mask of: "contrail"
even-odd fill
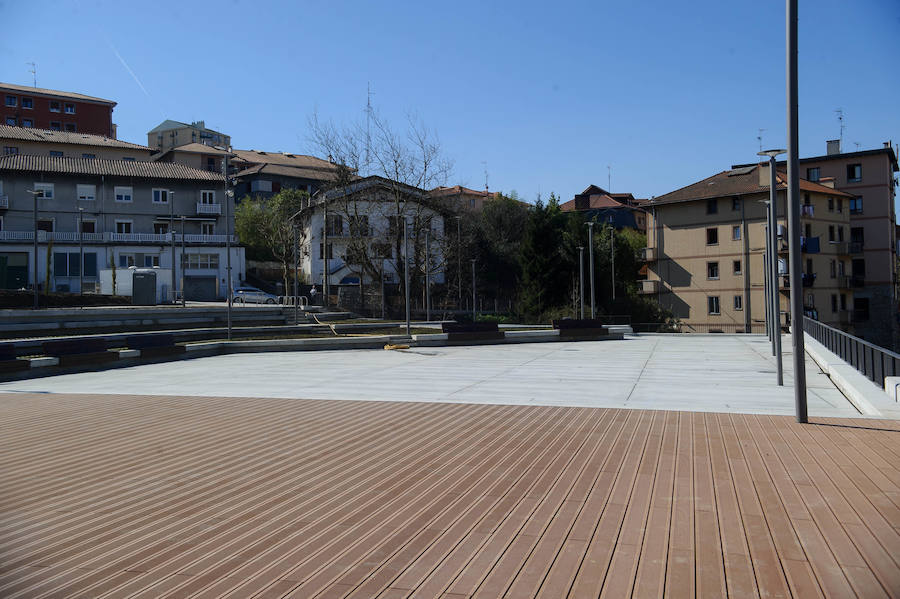
[[[110,48],[121,63],[144,93],[148,96],[147,97],[152,99],[152,96],[144,86],[138,77],[123,58],[109,39],[107,38],[107,42]]]

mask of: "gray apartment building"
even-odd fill
[[[189,299],[214,299],[226,296],[226,236],[233,232],[233,199],[226,197],[223,175],[174,163],[13,154],[0,157],[0,288],[23,288],[34,284],[33,267],[35,260],[33,240],[37,228],[37,283],[42,289],[47,281],[53,291],[79,291],[80,280],[88,291],[98,291],[102,270],[135,267],[157,267],[169,273],[174,265],[175,290]],[[235,286],[244,279],[244,248],[232,247],[232,281]],[[166,297],[175,297],[171,284],[167,283]],[[33,215],[37,205],[37,222]]]

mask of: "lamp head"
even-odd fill
[[[761,156],[765,156],[773,158],[788,151],[784,149],[772,149],[758,152],[757,154]]]

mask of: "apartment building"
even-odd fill
[[[146,161],[150,160],[153,150],[148,147],[119,140],[105,136],[78,132],[58,131],[26,127],[0,125],[0,147],[3,155],[13,155],[18,154],[55,157],[82,158],[98,158],[112,160],[133,160]]]
[[[560,210],[564,212],[578,212],[585,213],[588,218],[594,218],[599,222],[610,223],[617,229],[632,228],[642,232],[646,232],[647,222],[647,216],[644,206],[648,200],[635,198],[632,193],[611,193],[595,185],[591,185],[580,194],[577,194],[573,199],[560,205]]]
[[[726,171],[651,200],[649,204],[648,245],[643,257],[648,264],[648,279],[643,282],[643,293],[657,297],[660,305],[669,309],[691,330],[699,332],[764,332],[766,319],[764,261],[767,201],[769,197],[769,165],[752,165]],[[851,276],[850,212],[852,196],[824,184],[800,180],[804,310],[810,316],[831,325],[851,330],[855,288],[862,283]],[[789,318],[788,254],[785,232],[786,178],[784,173],[777,173],[777,210],[779,241],[778,277],[781,323],[787,325]]]
[[[52,290],[79,292],[79,282],[84,281],[85,291],[97,291],[101,270],[109,268],[156,267],[175,271],[175,289],[189,299],[222,299],[226,292],[226,235],[233,230],[233,200],[225,197],[223,176],[183,165],[157,162],[18,155],[0,156],[0,288],[22,288],[35,284],[33,265],[38,267],[37,283],[42,289],[48,281]],[[232,247],[233,284],[238,285],[244,274],[244,248]],[[166,296],[173,297],[173,285],[167,284]],[[38,245],[36,257],[33,247],[36,228]]]
[[[206,127],[204,121],[196,121],[189,124],[167,119],[147,133],[148,139],[147,145],[153,148],[158,152],[165,151],[169,149],[194,143],[225,148],[230,147],[231,143],[230,136]]]
[[[231,154],[227,149],[198,143],[190,143],[185,145],[172,148],[155,154],[152,159],[156,161],[183,164],[192,168],[213,172],[222,173],[222,160]]]
[[[112,120],[112,114],[117,102],[77,93],[10,84],[0,82],[0,116],[3,125],[93,134],[116,139],[116,127]]]
[[[430,197],[445,204],[450,208],[457,212],[469,211],[480,212],[484,207],[485,203],[496,196],[487,190],[475,190],[459,185],[448,187],[441,186],[433,189],[428,193]]]
[[[329,161],[313,156],[283,152],[273,152],[253,150],[233,150],[229,162],[236,179],[235,194],[238,199],[248,196],[260,198],[267,198],[285,188],[305,190],[312,195],[336,179],[337,166]]]

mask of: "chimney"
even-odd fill
[[[834,177],[822,177],[816,182],[823,186],[828,187],[833,189],[834,187],[835,181]]]
[[[883,144],[884,148],[889,149],[891,149],[891,142],[889,141],[887,142],[883,142]]]
[[[827,150],[827,155],[836,155],[841,153],[841,149],[840,140],[826,140]]]

